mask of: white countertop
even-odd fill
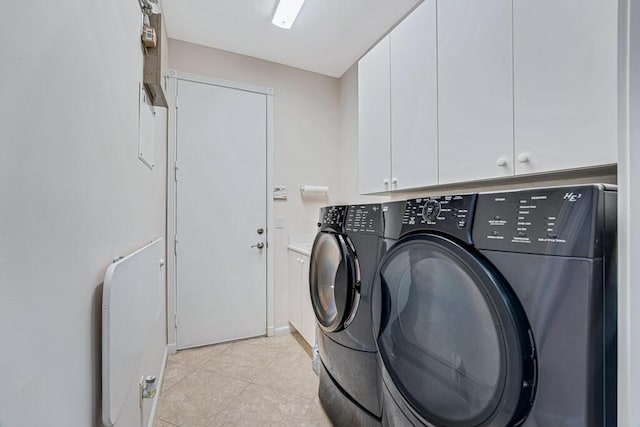
[[[307,233],[301,233],[299,234],[292,234],[289,239],[288,249],[292,250],[303,255],[310,256],[313,244],[315,238],[315,234]]]
[[[312,243],[291,243],[286,247],[290,250],[294,251],[303,255],[309,256],[311,255]]]

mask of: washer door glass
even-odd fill
[[[310,291],[313,309],[320,326],[327,331],[336,331],[340,329],[352,302],[354,295],[355,275],[353,258],[351,258],[343,237],[341,235],[328,232],[320,232],[316,238],[312,249],[309,275]]]
[[[485,269],[480,261],[458,244],[439,236],[426,235],[397,245],[388,254],[379,271],[382,295],[382,318],[378,346],[386,369],[399,391],[417,413],[426,420],[440,425],[453,426],[459,425],[472,426],[482,425],[498,408],[509,381],[523,382],[521,341],[514,332],[514,317],[504,301],[510,297],[502,291],[500,282]],[[527,328],[520,332],[528,339]],[[515,374],[517,378],[509,378],[507,374]]]

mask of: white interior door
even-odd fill
[[[176,232],[178,242],[176,248],[177,348],[180,349],[266,334],[266,229],[267,95],[208,84],[178,80],[176,155],[178,167],[176,193]]]

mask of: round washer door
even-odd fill
[[[343,329],[358,299],[359,274],[355,256],[342,235],[330,232],[320,232],[316,237],[313,246],[310,259],[309,281],[311,301],[319,327],[328,332],[335,332]]]
[[[533,341],[523,309],[504,280],[475,250],[439,235],[424,234],[410,237],[399,242],[387,253],[378,270],[376,292],[380,292],[381,322],[374,322],[379,352],[385,371],[383,376],[390,379],[392,393],[404,400],[414,416],[436,426],[508,426],[522,420],[529,411],[535,388],[535,358]]]

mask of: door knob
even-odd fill
[[[503,167],[507,165],[507,160],[504,158],[498,158],[497,162],[496,163],[498,167]]]
[[[265,245],[263,242],[259,242],[256,244],[251,246],[251,248],[254,248],[263,249]]]
[[[529,161],[529,156],[527,153],[523,153],[519,155],[517,159],[519,163],[525,163]]]
[[[262,228],[258,228],[257,231],[258,234],[262,235],[264,233],[264,229]]]

